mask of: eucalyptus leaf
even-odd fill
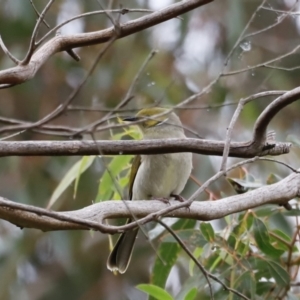
[[[276,258],[280,257],[284,252],[285,251],[275,248],[270,242],[270,237],[267,228],[261,220],[255,217],[254,222],[254,237],[257,244],[257,245],[262,252],[271,257]]]
[[[72,166],[60,182],[56,189],[54,191],[48,203],[47,208],[49,208],[53,206],[62,194],[71,184],[75,179],[76,181],[74,192],[74,195],[76,195],[77,187],[79,182],[79,178],[81,174],[85,172],[91,165],[93,162],[95,158],[95,156],[84,156],[77,162]]]

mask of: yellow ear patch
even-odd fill
[[[162,122],[160,120],[150,119],[142,123],[144,127],[152,127],[157,125]]]
[[[143,119],[144,117],[145,121],[142,124],[143,126],[147,128],[156,126],[161,123],[167,120],[168,119],[167,115],[158,116],[161,114],[168,112],[168,109],[157,107],[152,107],[154,108],[149,108],[143,109],[137,113],[136,117],[140,118],[138,119]]]

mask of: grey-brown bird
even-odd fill
[[[129,184],[129,200],[148,200],[160,198],[169,198],[173,197],[178,198],[184,188],[192,170],[192,153],[171,153],[169,154],[147,155],[138,155],[134,158],[131,169]],[[143,109],[137,113],[134,117],[123,119],[126,121],[142,121],[137,124],[141,131],[145,140],[154,139],[186,138],[180,119],[174,112],[170,112],[164,108],[155,107]],[[106,263],[109,270],[121,273],[125,273],[128,267],[131,257],[133,248],[136,238],[138,232],[138,228],[125,232],[120,236]]]

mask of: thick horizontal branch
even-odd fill
[[[72,156],[95,155],[118,155],[141,154],[155,154],[185,152],[190,152],[207,155],[216,155],[221,156],[223,152],[224,142],[217,141],[187,138],[188,139],[175,139],[128,141],[111,141],[105,140],[91,141],[93,140],[75,141],[0,141],[0,156]],[[291,143],[275,143],[271,145],[265,145],[264,149],[257,148],[250,146],[248,142],[232,142],[230,148],[229,156],[245,158],[250,158],[255,156],[278,155],[289,153],[291,147]]]
[[[70,35],[65,36],[61,35],[54,37],[46,43],[37,51],[33,54],[29,63],[25,65],[19,65],[15,67],[0,71],[0,85],[3,88],[22,83],[33,78],[41,66],[53,55],[58,52],[63,51],[70,50],[74,48],[103,43],[108,41],[116,36],[115,27],[111,27],[106,29],[94,32]],[[182,1],[172,4],[165,8],[134,20],[121,24],[116,38],[121,38],[143,30],[176,17],[182,14],[192,10],[198,7],[213,1],[214,0],[191,0],[187,1]]]
[[[60,230],[94,229],[106,233],[114,234],[126,230],[135,226],[134,223],[122,226],[117,226],[107,225],[104,219],[113,218],[130,217],[132,213],[138,218],[143,218],[138,221],[143,224],[163,215],[164,216],[180,218],[190,218],[200,220],[209,220],[218,219],[231,214],[267,204],[283,204],[296,197],[299,196],[300,178],[300,173],[294,173],[277,183],[265,186],[241,195],[237,195],[225,198],[215,201],[197,201],[193,202],[189,209],[185,208],[175,209],[177,205],[178,201],[170,201],[170,204],[165,204],[160,201],[155,200],[141,201],[126,201],[126,205],[121,201],[106,201],[91,205],[77,211],[59,212],[50,211],[42,208],[21,204],[2,198],[0,198],[0,218],[8,221],[20,227],[35,228],[45,231]]]

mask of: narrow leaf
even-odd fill
[[[270,272],[274,279],[275,279],[276,283],[282,287],[285,287],[289,285],[290,281],[290,277],[286,270],[276,262],[274,261],[268,261],[268,264]]]
[[[148,294],[154,298],[154,299],[161,300],[173,300],[173,297],[167,292],[163,289],[155,285],[149,284],[141,284],[137,286],[136,287],[136,288]]]
[[[212,242],[214,241],[215,235],[214,230],[210,223],[205,222],[201,222],[200,227],[201,231],[203,235],[207,241]]]
[[[73,197],[74,199],[76,198],[77,190],[81,174],[88,168],[90,167],[93,162],[95,158],[95,156],[85,156],[83,157],[82,157],[80,165],[78,169],[78,171],[75,182],[74,189]]]
[[[129,164],[132,158],[132,156],[128,155],[120,155],[122,156],[117,156],[112,159],[108,166],[109,171],[106,170],[101,178],[98,190],[98,193],[96,197],[96,202],[102,201],[105,200],[109,200],[114,192],[115,192],[119,193],[118,189],[115,185],[115,178],[119,177],[122,171],[129,169],[130,164]],[[119,195],[119,198],[123,196]]]
[[[87,168],[91,165],[95,158],[95,156],[90,156],[88,160],[87,159],[83,165],[82,164],[82,160],[86,159],[85,158],[84,156],[80,161],[76,162],[66,174],[61,181],[57,187],[54,191],[48,203],[47,207],[48,209],[55,204],[58,199],[62,194],[71,184],[76,178],[84,172],[85,172]]]
[[[194,300],[197,294],[197,290],[196,288],[192,288],[186,295],[184,299],[185,300]]]

